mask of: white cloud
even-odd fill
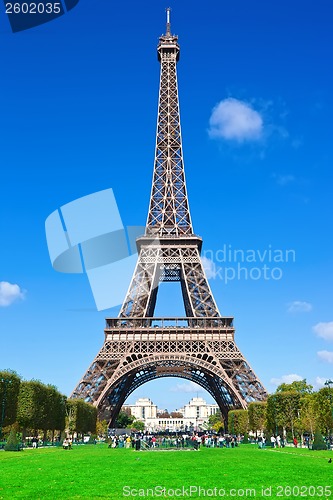
[[[322,351],[318,351],[317,354],[319,358],[323,361],[330,363],[333,363],[333,352],[331,351],[324,350]]]
[[[207,279],[214,278],[216,277],[217,272],[215,263],[210,259],[204,256],[202,256],[201,259],[201,261],[207,277]]]
[[[317,335],[318,336],[324,339],[329,341],[333,341],[333,321],[331,322],[320,322],[314,326],[313,325],[313,330]]]
[[[241,143],[245,141],[257,140],[261,139],[263,132],[263,119],[260,113],[252,108],[251,104],[232,98],[228,98],[219,102],[213,109],[209,122],[209,135],[213,138],[221,138],[227,140],[233,140]]]
[[[0,307],[5,307],[9,306],[15,301],[20,299],[24,299],[25,293],[17,284],[12,284],[8,282],[4,281],[0,282]]]
[[[290,384],[295,381],[300,381],[304,379],[305,378],[297,374],[287,374],[289,375],[284,375],[279,378],[272,378],[270,381],[272,384],[278,386],[282,384],[283,383]]]
[[[312,304],[308,302],[304,301],[294,301],[288,304],[288,312],[294,313],[301,312],[310,312],[312,309]]]
[[[189,381],[191,382],[182,383],[178,384],[174,387],[171,388],[170,391],[175,392],[192,393],[201,392],[203,391],[202,387],[195,383],[196,382]]]
[[[326,378],[317,376],[314,383],[314,389],[317,390],[318,390],[325,386],[324,385],[327,379]]]

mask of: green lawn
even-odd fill
[[[278,450],[265,449],[260,451],[255,445],[246,445],[233,449],[211,449],[201,448],[199,452],[193,451],[145,451],[137,452],[131,449],[108,449],[106,445],[88,445],[75,447],[71,450],[66,451],[60,448],[25,450],[21,452],[0,452],[0,499],[26,498],[35,500],[42,499],[85,499],[158,498],[220,498],[224,496],[231,498],[264,498],[262,487],[270,498],[304,498],[333,497],[333,463],[327,463],[333,453],[328,451],[313,451],[289,448]]]

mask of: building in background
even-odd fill
[[[148,398],[139,398],[134,405],[124,405],[123,409],[128,412],[130,410],[131,414],[137,419],[145,422],[145,429],[150,432],[159,432],[163,431],[176,432],[186,432],[201,431],[207,429],[208,420],[210,416],[216,414],[219,410],[218,404],[207,404],[203,398],[199,397],[194,397],[184,407],[174,411],[169,414],[166,410],[158,410],[156,405]]]
[[[123,410],[128,412],[130,409],[130,414],[134,416],[138,420],[144,421],[145,422],[147,418],[152,419],[157,418],[157,405],[154,405],[152,401],[148,398],[139,398],[134,405],[129,405],[127,404],[123,405]]]

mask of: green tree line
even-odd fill
[[[317,391],[313,391],[313,387],[304,380],[285,384],[281,384],[274,394],[269,395],[266,401],[249,403],[247,410],[231,410],[228,414],[228,429],[229,433],[245,435],[250,431],[254,434],[263,432],[283,435],[287,434],[291,437],[302,437],[305,433],[313,439],[316,431],[326,436],[333,435],[333,388],[325,387]],[[210,418],[211,429],[222,429],[224,424],[220,413]]]
[[[66,430],[70,434],[76,433],[80,434],[96,432],[97,411],[94,406],[81,400],[69,399],[58,391],[54,385],[46,385],[36,380],[24,381],[12,370],[0,371],[0,436],[8,434],[13,426],[22,433],[23,440],[27,434],[36,436],[42,434],[45,442],[49,433],[53,441],[56,430],[60,433]]]

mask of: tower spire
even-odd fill
[[[166,36],[171,36],[171,32],[170,15],[171,9],[169,6],[166,10],[167,17],[166,28]]]

